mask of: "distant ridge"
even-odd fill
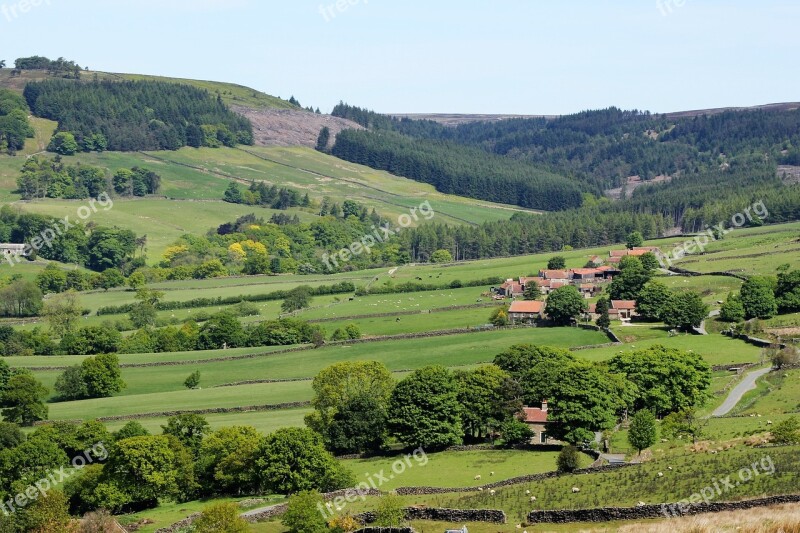
[[[400,118],[407,118],[417,120],[431,120],[445,125],[452,126],[475,122],[493,122],[510,119],[519,118],[532,119],[543,118],[547,120],[557,119],[561,115],[526,115],[504,114],[473,114],[441,113],[386,113],[390,116]],[[758,110],[775,110],[792,111],[800,108],[800,102],[788,102],[784,103],[776,103],[747,107],[727,107],[692,110],[663,113],[670,118],[681,118],[717,114],[729,111]]]

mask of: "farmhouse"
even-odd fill
[[[512,302],[508,312],[509,318],[512,324],[532,324],[543,318],[544,310],[544,302],[540,301],[525,301],[520,300]]]
[[[612,300],[609,310],[609,314],[610,318],[617,318],[620,320],[625,321],[629,320],[634,316],[636,316],[635,307],[636,309],[636,301],[632,300]]]
[[[538,444],[543,444],[548,442],[547,432],[548,418],[548,403],[546,400],[541,403],[541,408],[531,407],[523,407],[523,411],[525,416],[523,420],[529,428],[535,434],[531,443]]]
[[[19,257],[27,255],[25,251],[26,244],[0,243],[0,253],[4,258],[11,257]]]
[[[608,262],[617,262],[618,264],[620,258],[626,256],[641,256],[647,253],[652,253],[657,256],[663,255],[659,247],[636,247],[632,249],[616,250],[611,250],[609,253],[609,257]]]
[[[539,276],[544,279],[549,280],[568,280],[572,278],[568,270],[550,270],[544,269],[539,271]]]
[[[523,295],[524,289],[522,284],[511,279],[509,279],[499,287],[496,292],[501,295],[507,297],[518,297]]]

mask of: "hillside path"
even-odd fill
[[[757,379],[769,373],[773,368],[766,368],[749,372],[742,381],[731,390],[728,396],[722,404],[713,412],[711,416],[718,417],[728,414],[739,402],[745,393],[755,388]]]

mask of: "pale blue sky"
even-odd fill
[[[748,1],[696,0],[547,1],[543,0],[339,0],[347,9],[340,11],[332,0],[26,0],[39,5],[23,13],[24,1],[0,0],[0,58],[11,64],[16,57],[30,55],[63,56],[98,70],[143,73],[235,82],[286,98],[293,94],[305,105],[318,106],[327,112],[339,100],[385,112],[435,112],[561,114],[613,105],[659,112],[725,106],[740,106],[800,100],[800,2],[785,0]]]

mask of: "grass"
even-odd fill
[[[747,393],[741,401],[737,414],[747,415],[768,416],[787,413],[800,413],[800,370],[785,370],[768,374],[758,380],[756,389]]]
[[[389,491],[409,486],[458,487],[478,487],[491,482],[508,479],[522,475],[546,472],[555,470],[558,452],[503,450],[482,450],[478,451],[432,453],[418,458],[413,456],[406,462],[403,456],[387,458],[384,457],[342,461],[360,481],[372,478],[377,484],[380,479],[376,474],[383,473],[393,478],[379,485],[380,490]],[[582,467],[590,466],[592,460],[587,456],[581,455]],[[407,466],[400,474],[394,474],[401,470],[400,462]],[[476,475],[481,475],[481,480],[474,480]]]

